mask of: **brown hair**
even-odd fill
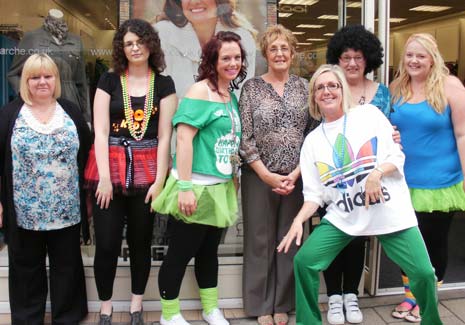
[[[217,7],[217,15],[220,21],[226,26],[234,28],[239,27],[240,23],[235,15],[236,4],[236,0],[215,0]],[[180,27],[184,27],[188,22],[188,21],[183,12],[182,7],[181,0],[166,0],[164,7],[164,15],[160,18],[172,21],[176,26]]]
[[[215,91],[218,91],[218,73],[216,69],[220,50],[223,43],[236,42],[239,46],[241,52],[242,64],[238,75],[235,79],[231,81],[230,86],[233,89],[238,89],[241,82],[245,79],[247,74],[246,63],[246,53],[240,42],[240,36],[233,32],[227,31],[220,31],[205,44],[202,51],[201,62],[198,71],[199,75],[197,79],[200,81],[206,79],[213,85]]]
[[[267,52],[268,47],[277,39],[281,37],[287,42],[291,50],[292,57],[296,53],[297,39],[291,31],[280,24],[277,25],[273,25],[268,27],[265,32],[262,36],[260,40],[260,46],[261,52],[264,58],[266,58]]]
[[[113,39],[113,51],[112,55],[113,61],[113,66],[115,73],[120,74],[126,70],[128,66],[128,61],[125,53],[124,52],[124,44],[123,40],[125,35],[129,32],[131,32],[137,35],[148,49],[150,53],[148,60],[149,65],[155,72],[160,73],[166,68],[164,54],[162,50],[158,33],[147,21],[140,19],[129,19],[122,23],[115,35]]]

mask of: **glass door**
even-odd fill
[[[388,46],[386,51],[387,63],[384,72],[387,79],[392,81],[398,68],[399,61],[406,41],[412,33],[429,33],[436,38],[439,50],[451,74],[458,76],[463,82],[465,78],[465,2],[461,0],[447,0],[435,1],[433,5],[426,6],[423,1],[415,1],[389,0],[390,7],[387,12],[390,21],[384,26],[389,32],[385,38]],[[448,261],[442,289],[465,288],[465,254],[463,249],[465,242],[464,230],[465,226],[465,213],[456,213],[453,218],[448,237]],[[387,258],[381,249],[379,256],[379,270],[377,294],[386,294],[403,292],[399,268]]]

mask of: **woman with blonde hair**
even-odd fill
[[[0,226],[4,228],[8,247],[9,275],[9,299],[11,311],[11,324],[43,324],[48,291],[50,286],[51,320],[53,324],[77,324],[87,315],[87,302],[84,272],[80,245],[81,223],[85,224],[87,217],[83,184],[83,175],[91,140],[90,131],[78,107],[70,101],[59,98],[61,94],[59,70],[53,60],[45,53],[32,55],[25,61],[20,80],[20,96],[0,110],[0,176],[1,181]],[[48,255],[49,275],[47,276],[46,259]]]
[[[411,35],[405,45],[403,54],[400,61],[397,76],[390,86],[392,96],[393,112],[390,117],[393,124],[397,126],[402,135],[402,145],[406,156],[405,167],[406,179],[421,232],[437,276],[438,285],[442,284],[447,265],[448,243],[448,234],[454,211],[465,211],[465,197],[463,179],[465,168],[465,111],[462,106],[465,101],[465,89],[458,78],[450,75],[433,36],[425,32]],[[403,273],[402,278],[406,295],[402,303],[397,306],[391,315],[396,318],[403,318],[412,322],[420,322],[421,318],[415,297],[410,291],[408,277]]]
[[[383,62],[383,49],[379,39],[362,25],[349,25],[342,28],[335,33],[328,43],[326,57],[329,64],[337,64],[342,68],[350,88],[353,99],[360,104],[369,103],[379,108],[388,119],[390,111],[390,94],[388,89],[385,85],[373,81],[367,78],[367,74],[377,69]],[[365,247],[366,237],[358,237],[349,244],[338,256],[324,273],[324,277],[326,285],[328,299],[328,308],[327,319],[330,324],[344,324],[345,320],[351,323],[362,323],[363,315],[358,305],[358,287],[363,273],[365,261]]]
[[[190,86],[195,82],[198,71],[203,46],[219,31],[231,31],[239,35],[241,39],[241,43],[247,53],[247,64],[248,78],[254,75],[256,50],[255,37],[256,31],[248,21],[241,14],[236,11],[236,0],[166,0],[163,13],[154,27],[159,32],[162,48],[164,52],[167,66],[166,73],[170,75],[175,81],[178,98],[183,98]]]
[[[309,104],[312,117],[323,122],[307,136],[301,150],[300,163],[302,173],[304,202],[291,227],[277,248],[279,252],[287,252],[294,243],[299,247],[302,241],[303,223],[311,217],[320,206],[327,204],[326,215],[314,230],[294,258],[294,270],[296,278],[296,324],[322,325],[318,302],[318,292],[320,281],[320,272],[326,269],[343,248],[358,236],[377,236],[388,256],[412,277],[412,290],[418,294],[424,315],[424,324],[437,325],[442,324],[439,316],[434,272],[419,230],[403,173],[404,155],[392,137],[392,126],[380,110],[371,104],[353,105],[350,101],[350,90],[342,70],[338,65],[322,65],[315,73],[310,82]]]
[[[247,315],[258,317],[258,323],[262,325],[285,325],[288,321],[287,313],[295,308],[292,260],[297,250],[295,246],[288,255],[277,254],[275,248],[286,232],[303,201],[299,162],[300,149],[309,126],[307,81],[289,72],[296,50],[297,41],[292,32],[281,25],[269,26],[260,41],[261,52],[268,62],[268,70],[265,74],[248,80],[243,87],[240,102],[240,106],[243,134],[240,152],[245,163],[242,168],[241,186],[244,227],[244,257],[243,290],[244,309]]]

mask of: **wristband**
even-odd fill
[[[384,174],[384,170],[380,167],[379,166],[374,169],[381,173],[382,177]]]
[[[191,191],[193,189],[193,185],[192,181],[181,180],[177,180],[177,184],[178,188],[179,191],[184,192]]]

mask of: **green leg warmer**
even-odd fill
[[[180,307],[179,298],[174,299],[170,300],[166,300],[162,298],[161,297],[162,312],[163,318],[167,320],[171,320],[171,318],[175,315],[180,313]]]
[[[215,308],[218,308],[218,291],[217,287],[212,288],[200,289],[200,295],[202,307],[204,311],[206,314],[210,314]]]

